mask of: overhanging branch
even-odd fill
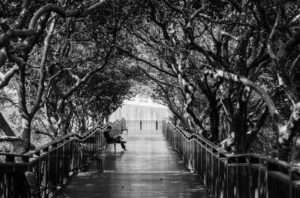
[[[173,87],[179,89],[181,88],[178,86],[173,85],[162,81],[152,76],[142,68],[138,65],[138,68],[149,78],[158,84],[161,84]]]
[[[7,85],[8,85],[9,82],[17,71],[18,71],[18,68],[16,64],[15,66],[10,69],[7,73],[2,75],[2,73],[0,73],[0,89],[1,89]]]
[[[23,142],[22,138],[21,137],[13,136],[1,136],[0,138],[0,142]]]
[[[240,83],[253,89],[256,93],[260,95],[261,97],[265,102],[269,109],[271,115],[274,116],[274,115],[279,116],[279,113],[273,101],[266,91],[258,85],[253,82],[245,77],[234,74],[221,70],[206,70],[204,73],[212,74],[215,77],[225,78],[225,79]]]

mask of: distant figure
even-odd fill
[[[125,144],[126,142],[122,137],[121,133],[113,137],[109,134],[112,128],[111,126],[108,126],[104,132],[103,134],[106,139],[106,148],[104,149],[107,149],[108,144],[114,144],[114,149],[116,153],[116,143],[120,143],[122,148],[123,148],[124,151],[127,151]]]

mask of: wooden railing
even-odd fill
[[[203,138],[201,135],[188,133],[164,121],[163,124],[163,133],[175,151],[176,150],[180,154],[184,161],[186,166],[198,174],[198,175],[214,198],[300,198],[300,168],[286,162],[255,154],[250,154],[234,155],[227,153],[216,146],[209,141]]]
[[[52,142],[38,149],[22,155],[2,153],[0,153],[0,157],[4,158],[5,162],[0,162],[0,198],[24,198],[29,197],[29,188],[24,175],[24,172],[29,171],[33,172],[36,176],[37,182],[42,186],[47,187],[47,189],[41,193],[41,197],[48,197],[57,186],[61,186],[73,173],[81,169],[84,165],[82,145],[84,146],[86,151],[93,153],[99,148],[104,146],[105,140],[102,134],[103,129],[110,125],[117,125],[119,121],[114,122],[114,124],[108,123],[104,126],[98,126],[90,130],[81,136],[76,134],[69,134],[62,137],[58,140]]]

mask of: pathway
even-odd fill
[[[165,198],[169,197],[200,198],[207,198],[209,197],[205,189],[196,175],[187,170],[182,163],[176,152],[172,150],[163,136],[158,135],[152,136],[129,136],[127,139],[128,152],[123,152],[119,145],[117,145],[117,152],[108,151],[103,154],[104,164],[104,173],[97,173],[94,164],[90,167],[89,172],[79,174],[73,178],[63,192],[67,197],[76,198],[91,198],[95,197],[112,198]]]

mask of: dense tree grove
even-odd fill
[[[84,132],[90,125],[101,122],[122,104],[123,100],[133,95],[132,88],[138,83],[150,83],[144,80],[149,78],[155,86],[152,93],[153,98],[168,106],[174,115],[174,124],[182,126],[192,132],[200,133],[206,138],[234,153],[256,152],[260,150],[267,154],[297,163],[300,159],[300,54],[300,2],[295,0],[239,0],[160,0],[128,1],[124,0],[78,1],[74,0],[20,1],[4,1],[0,1],[0,102],[3,107],[10,105],[18,109],[21,124],[21,133],[17,134],[9,125],[5,117],[0,113],[1,129],[5,135],[0,140],[13,142],[16,148],[22,148],[20,152],[28,151],[31,146],[31,135],[35,130],[52,138],[71,132]],[[34,123],[41,118],[47,121],[46,130],[36,130]]]
[[[1,128],[3,135],[0,141],[13,141],[15,152],[27,152],[32,146],[32,133],[45,134],[53,139],[69,132],[81,131],[88,128],[88,122],[93,123],[100,122],[117,108],[125,97],[130,94],[129,90],[131,77],[109,68],[113,65],[122,64],[114,45],[121,38],[119,34],[121,28],[132,14],[130,8],[122,10],[128,1],[116,1],[112,3],[104,1],[67,1],[62,0],[36,1],[26,0],[22,1],[0,1],[0,13],[0,56],[1,74],[0,87],[2,96],[1,101],[3,106],[10,103],[18,109],[18,114],[13,119],[19,119],[21,124],[19,134],[10,127],[5,117],[1,113]],[[39,120],[43,120],[44,127],[32,126]],[[95,89],[100,91],[90,91]]]
[[[297,78],[299,67],[298,45],[299,41],[299,14],[298,2],[292,1],[185,1],[149,0],[140,5],[140,14],[130,26],[126,26],[126,32],[130,37],[117,47],[126,56],[138,62],[137,66],[150,78],[158,84],[156,97],[161,98],[174,114],[183,126],[197,131],[211,140],[236,153],[250,152],[253,148],[253,144],[259,140],[265,139],[268,145],[273,144],[273,155],[288,160],[297,160],[299,116],[299,89],[297,85]],[[294,147],[295,155],[291,155]]]

